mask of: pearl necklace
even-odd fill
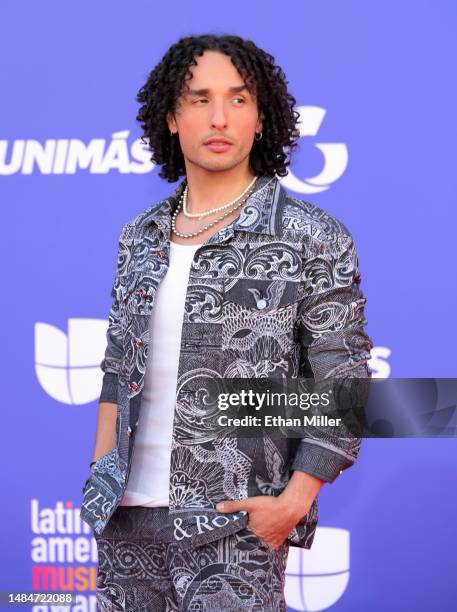
[[[189,233],[182,233],[176,230],[176,218],[183,203],[183,193],[181,196],[180,200],[176,209],[172,215],[171,221],[171,225],[173,233],[181,237],[186,238],[190,238],[198,235],[202,233],[209,228],[226,217],[232,212],[240,207],[246,201],[253,190],[252,188],[240,201],[238,205],[234,207],[230,210],[217,219],[210,223],[206,225],[201,229],[195,232]]]
[[[247,193],[257,179],[256,175],[251,182],[247,187],[238,197],[224,205],[219,207],[215,208],[199,213],[189,213],[187,206],[188,187],[187,183],[184,190],[182,199],[183,207],[183,212],[185,216],[189,218],[204,217],[219,211],[227,209],[235,203]]]

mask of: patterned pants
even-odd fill
[[[96,596],[98,610],[117,612],[213,611],[222,612],[249,611],[268,612],[285,611],[284,589],[285,571],[289,546],[287,540],[276,550],[271,549],[247,527],[235,533],[186,550],[177,542],[157,542],[154,536],[154,527],[168,509],[136,506],[118,506],[101,535],[95,534],[99,559]]]

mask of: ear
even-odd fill
[[[256,131],[262,131],[264,118],[265,118],[263,112],[261,112],[257,121]]]
[[[170,112],[168,113],[167,114],[167,124],[170,131],[176,132],[177,130],[177,124],[173,114]]]

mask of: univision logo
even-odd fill
[[[98,319],[76,319],[70,318],[68,322],[68,334],[61,330],[49,324],[39,322],[35,324],[35,369],[37,377],[42,387],[53,399],[64,404],[82,405],[93,401],[99,396],[102,383],[103,372],[100,368],[100,363],[103,357],[106,345],[106,335],[109,321]]]
[[[337,602],[345,591],[349,581],[350,567],[350,531],[341,528],[317,527],[313,543],[311,549],[304,549],[290,545],[286,572],[285,593],[288,609],[299,612],[316,612],[328,608]]]
[[[307,194],[315,194],[326,190],[343,175],[348,164],[348,150],[346,144],[339,142],[314,142],[314,146],[321,152],[324,160],[323,166],[319,174],[312,177],[299,178],[293,173],[289,167],[287,176],[282,178],[281,182],[286,188],[298,193]],[[299,123],[300,138],[310,137],[312,138],[316,137],[327,112],[325,108],[314,106],[301,106],[296,108],[300,116]]]

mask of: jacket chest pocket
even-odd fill
[[[292,349],[294,341],[294,325],[297,312],[299,288],[299,281],[279,279],[257,279],[242,278],[240,279],[224,279],[222,330],[222,350],[233,351],[237,356],[242,357],[252,363],[262,360],[279,360]]]

